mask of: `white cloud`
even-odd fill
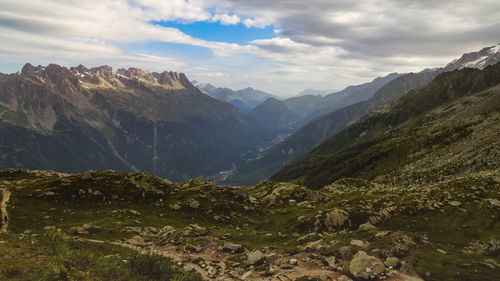
[[[365,0],[358,1],[298,0],[164,0],[64,0],[0,0],[0,56],[3,66],[22,65],[25,61],[56,62],[63,64],[107,64],[124,66],[128,64],[152,70],[169,69],[186,71],[188,76],[238,88],[252,86],[279,93],[297,92],[305,88],[338,88],[353,83],[360,83],[390,72],[417,71],[426,67],[440,66],[462,53],[498,43],[500,31],[500,2],[489,0],[468,1],[464,0],[421,1]],[[173,21],[188,23],[201,21],[218,22],[223,25],[242,24],[249,28],[260,28],[272,25],[276,29],[274,38],[253,41],[246,45],[222,42],[214,42],[192,37],[175,28],[166,28],[154,22]],[[197,61],[165,54],[154,56],[145,50],[136,55],[123,50],[126,44],[145,44],[149,42],[166,42],[209,48],[215,56]]]
[[[220,22],[223,25],[231,25],[239,23],[241,19],[237,15],[233,15],[223,14],[221,15],[216,15],[212,17],[212,20]]]

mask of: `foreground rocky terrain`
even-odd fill
[[[0,187],[10,192],[10,199],[6,203],[10,221],[6,232],[0,235],[0,276],[9,280],[319,280],[357,280],[374,279],[397,280],[498,280],[500,273],[500,170],[487,170],[426,185],[395,186],[354,178],[343,178],[314,191],[293,183],[279,182],[265,182],[251,187],[222,187],[200,178],[177,184],[146,173],[120,173],[112,171],[92,171],[74,175],[45,171],[8,169],[0,171]],[[136,275],[144,268],[148,268],[144,274],[168,269],[161,279]],[[169,267],[160,266],[146,259],[168,257]],[[120,277],[124,267],[135,269],[134,277]]]

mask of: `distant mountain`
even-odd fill
[[[486,47],[476,52],[467,53],[463,55],[459,58],[454,60],[445,67],[444,67],[443,71],[451,71],[457,69],[469,68],[473,68],[482,69],[488,66],[496,63],[500,61],[500,44],[495,46]]]
[[[18,167],[36,169],[51,169],[63,172],[77,172],[92,169],[113,169],[123,171],[145,170],[177,181],[188,177],[213,174],[228,168],[244,154],[266,144],[273,137],[270,131],[244,115],[233,106],[203,94],[193,86],[184,74],[172,72],[152,73],[135,68],[113,70],[107,66],[88,69],[82,65],[68,69],[54,64],[45,67],[26,64],[20,72],[0,77],[0,167]]]
[[[262,124],[264,124],[272,128],[284,128],[294,124],[299,118],[298,115],[291,111],[284,101],[278,100],[274,98],[270,98],[257,107],[248,114],[249,117],[253,118]]]
[[[338,90],[328,89],[321,90],[315,89],[305,89],[295,96],[297,97],[309,95],[318,95],[322,96],[336,92],[338,92]]]
[[[334,93],[329,94],[323,97],[319,95],[304,95],[290,98],[285,100],[280,103],[274,102],[267,104],[264,103],[254,109],[249,115],[254,116],[265,115],[267,118],[257,118],[262,124],[277,129],[288,127],[293,132],[306,124],[310,121],[319,116],[343,107],[362,101],[369,99],[377,90],[387,83],[401,75],[402,74],[392,73],[384,77],[377,78],[370,82],[354,86],[347,86],[344,90]],[[289,107],[287,111],[290,111],[294,114],[283,114],[285,107]],[[280,122],[274,122],[270,123],[266,120],[283,120]],[[282,119],[287,117],[289,119]],[[275,108],[272,107],[274,104]]]
[[[329,139],[291,164],[280,170],[272,179],[282,181],[297,180],[312,188],[319,188],[343,177],[358,177],[399,184],[430,183],[444,180],[448,177],[452,177],[485,169],[494,170],[500,167],[498,147],[500,96],[500,64],[496,64],[482,70],[467,68],[441,74],[425,87],[410,92],[393,101],[388,103]]]
[[[241,162],[238,166],[238,171],[232,176],[227,179],[230,183],[243,185],[252,184],[267,179],[283,167],[315,147],[330,137],[334,135],[384,104],[397,98],[407,93],[408,91],[419,88],[424,86],[434,79],[437,75],[447,70],[453,70],[452,65],[457,69],[463,65],[478,59],[476,55],[466,55],[442,68],[426,69],[418,73],[412,73],[401,76],[393,80],[382,87],[367,101],[354,104],[322,116],[310,122],[281,143],[270,149],[256,159],[251,161]],[[487,59],[489,65],[500,61],[497,54],[491,50],[498,50],[498,46],[485,48],[481,52],[486,50],[490,58],[497,58],[495,59]],[[456,63],[460,60],[462,63]]]
[[[278,97],[271,94],[248,87],[248,88],[235,91],[228,88],[224,88],[216,87],[210,84],[203,84],[195,81],[194,86],[204,93],[209,95],[219,100],[232,104],[238,108],[242,112],[246,114],[269,98],[274,98],[279,99]]]

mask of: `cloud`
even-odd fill
[[[500,2],[491,0],[443,0],[439,1],[423,0],[336,0],[272,0],[170,0],[166,1],[152,0],[61,0],[0,0],[0,54],[4,67],[20,65],[26,61],[57,62],[64,64],[108,64],[124,66],[133,65],[152,70],[168,69],[185,71],[191,77],[226,86],[242,88],[250,85],[277,93],[289,94],[307,88],[339,88],[354,83],[361,83],[391,72],[418,71],[427,67],[441,66],[463,53],[498,43],[500,31]],[[274,38],[255,40],[245,45],[225,42],[215,42],[189,36],[178,29],[165,27],[154,22],[173,21],[187,24],[197,22],[217,22],[223,25],[242,24],[249,28],[272,26],[276,29]],[[163,42],[200,47],[209,49],[214,56],[196,60],[185,57],[145,50],[137,54],[125,51],[130,44],[146,44],[152,42]]]
[[[220,22],[223,25],[230,25],[239,23],[241,19],[236,15],[231,15],[223,14],[221,15],[216,15],[212,17],[212,20]]]

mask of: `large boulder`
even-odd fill
[[[334,209],[326,214],[324,218],[324,224],[326,228],[330,231],[334,231],[336,229],[350,225],[349,215],[346,211],[339,209]]]
[[[385,267],[383,263],[377,257],[367,255],[364,251],[359,251],[353,258],[350,263],[349,270],[354,277],[359,278],[365,279],[369,279],[371,275],[378,276],[385,272]]]

